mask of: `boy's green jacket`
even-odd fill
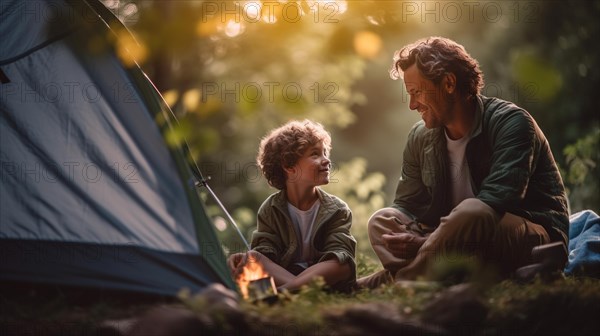
[[[356,269],[355,258],[356,241],[350,233],[352,222],[352,212],[344,201],[317,188],[320,201],[320,206],[314,224],[313,236],[311,240],[316,253],[312,264],[335,258],[341,263],[349,263],[353,271],[350,279],[333,287],[337,289],[346,289],[356,281]],[[301,244],[287,209],[287,199],[285,191],[280,191],[268,197],[259,209],[257,217],[257,230],[253,233],[251,245],[253,250],[256,250],[284,268],[289,269],[295,261],[297,256],[301,253]]]

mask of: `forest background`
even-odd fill
[[[600,210],[599,162],[600,126],[596,92],[600,86],[600,45],[596,40],[600,34],[600,1],[285,1],[146,1],[103,0],[104,4],[120,18],[135,36],[136,42],[119,33],[116,44],[127,63],[137,62],[155,84],[178,118],[179,124],[167,137],[173,146],[187,141],[195,161],[248,240],[255,227],[255,214],[263,200],[274,191],[261,176],[255,159],[260,139],[271,129],[291,119],[310,119],[320,122],[331,132],[333,140],[331,183],[323,188],[344,199],[352,209],[354,216],[352,232],[358,241],[358,254],[368,260],[374,258],[366,232],[366,222],[374,210],[391,204],[401,168],[402,153],[409,129],[421,117],[408,109],[408,97],[401,81],[392,81],[388,74],[394,51],[406,44],[427,36],[445,36],[463,44],[469,53],[478,60],[486,78],[482,94],[509,100],[527,109],[536,119],[549,141],[567,187],[572,213],[585,209]],[[212,199],[202,193],[226,254],[245,249],[242,240]]]

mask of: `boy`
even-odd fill
[[[276,286],[281,289],[296,289],[319,276],[323,277],[326,284],[337,290],[348,290],[355,284],[356,275],[354,258],[356,242],[350,232],[352,214],[346,203],[336,197],[325,192],[317,186],[329,184],[331,137],[321,124],[307,120],[303,121],[292,121],[270,132],[261,142],[257,159],[258,164],[269,185],[280,190],[267,198],[258,211],[257,228],[253,235],[251,244],[252,250],[247,253],[237,253],[229,256],[228,265],[234,274],[239,273],[247,260],[260,262],[268,273],[274,278]]]

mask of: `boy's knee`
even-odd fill
[[[257,262],[255,261],[261,262],[262,257],[263,258],[267,258],[264,255],[259,252],[254,250],[251,250],[247,252],[247,258],[248,262]]]

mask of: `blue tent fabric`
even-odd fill
[[[585,210],[570,216],[569,241],[569,253],[567,266],[565,268],[565,273],[571,275],[580,275],[600,278],[600,217],[594,212],[590,210]]]
[[[168,114],[158,92],[137,66],[125,68],[108,41],[114,32],[108,22],[120,22],[97,0],[73,2],[59,0],[27,1],[3,1],[0,10],[0,69],[2,76],[0,87],[0,235],[2,258],[0,265],[0,281],[49,283],[118,289],[174,296],[183,286],[196,291],[216,281],[233,287],[218,240],[196,192],[192,174],[180,149],[167,147],[162,135],[169,122],[157,126],[156,119],[167,120]]]
[[[217,276],[206,262],[192,254],[161,252],[151,248],[146,248],[135,245],[75,243],[71,242],[17,239],[3,239],[1,248],[2,256],[2,281],[17,283],[49,284],[154,294],[170,296],[176,295],[183,287],[196,291],[205,285],[216,282]]]

